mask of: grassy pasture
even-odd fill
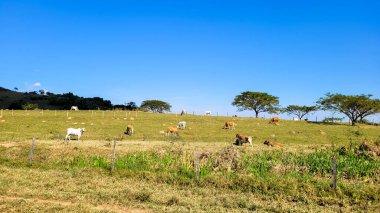
[[[371,156],[365,151],[358,149],[363,140],[379,145],[380,141],[380,128],[375,126],[327,125],[293,121],[281,121],[279,126],[269,124],[267,119],[234,118],[238,126],[233,131],[221,129],[225,121],[234,120],[230,117],[177,116],[172,114],[160,114],[128,112],[118,111],[105,111],[89,111],[69,112],[68,118],[65,111],[13,111],[3,111],[3,116],[0,120],[0,212],[12,210],[18,212],[32,211],[45,212],[60,211],[79,212],[248,212],[252,211],[269,212],[348,212],[363,211],[374,212],[380,210],[380,162],[378,157]],[[62,143],[67,127],[85,127],[87,131],[80,141],[73,140],[67,145]],[[181,120],[187,121],[189,128],[180,132],[180,137],[166,137],[158,133],[170,126],[174,126]],[[237,132],[254,136],[254,146],[235,147],[231,145]],[[338,187],[336,191],[331,188],[332,156],[337,155],[338,169]],[[198,147],[200,158],[200,180],[195,180],[194,163],[194,147]],[[112,142],[115,138],[118,142],[116,147],[117,153],[114,173],[110,174]],[[28,164],[30,146],[32,136],[37,139],[33,164]],[[266,147],[262,142],[267,139],[286,144],[284,149]],[[131,137],[123,136],[122,132],[129,123],[135,126],[135,135]]]
[[[64,138],[67,127],[75,127],[73,128],[85,127],[87,131],[82,138],[84,140],[113,140],[162,141],[173,140],[187,142],[233,142],[236,133],[248,134],[253,136],[255,143],[261,143],[268,138],[286,144],[302,144],[306,145],[335,144],[347,144],[352,136],[359,134],[364,136],[370,139],[374,139],[380,135],[379,130],[380,128],[375,126],[366,126],[352,127],[346,124],[338,125],[328,125],[309,123],[302,121],[281,121],[279,126],[268,124],[268,119],[241,118],[223,117],[192,116],[192,115],[181,116],[173,114],[158,114],[138,112],[112,111],[69,111],[67,117],[67,111],[43,111],[39,110],[27,111],[14,111],[12,117],[12,111],[7,110],[3,112],[3,116],[0,123],[0,129],[2,133],[0,136],[0,141],[21,141],[30,140],[34,137],[43,140],[60,140]],[[188,129],[181,131],[179,138],[168,138],[158,133],[170,126],[176,126],[178,122],[183,120],[187,122]],[[238,125],[234,131],[223,130],[222,127],[225,122],[233,119]],[[135,135],[132,137],[124,137],[123,132],[128,124],[132,124],[135,129]]]

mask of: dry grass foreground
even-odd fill
[[[374,156],[379,149],[380,135],[380,127],[361,125],[354,127],[344,124],[328,125],[298,121],[281,121],[279,125],[268,124],[266,119],[196,116],[188,115],[182,117],[171,114],[156,114],[139,112],[105,111],[82,111],[76,112],[56,111],[39,111],[4,111],[0,124],[0,212],[53,212],[57,211],[70,212],[245,212],[253,211],[268,212],[337,212],[366,211],[373,212],[380,209],[380,165],[379,156]],[[62,143],[67,127],[85,127],[87,131],[80,141],[74,140],[66,144]],[[186,121],[189,128],[180,131],[180,137],[166,137],[160,132],[170,126],[174,126],[181,120]],[[253,146],[231,147],[236,133],[253,135]],[[331,189],[331,158],[334,154],[338,156],[338,187],[336,191]],[[200,161],[200,181],[194,181],[194,153],[197,146],[200,155],[205,158]],[[117,141],[116,149],[117,155],[115,174],[110,175],[109,169],[113,140]],[[33,165],[28,165],[30,145],[32,137],[36,137],[35,152]],[[238,125],[235,130],[223,130],[223,124],[229,120],[234,120]],[[134,136],[123,136],[123,132],[129,123],[135,127]],[[262,144],[266,140],[284,144],[284,148],[269,147]],[[368,141],[369,145],[358,146],[364,141]]]
[[[10,211],[17,212],[52,212],[56,211],[73,212],[247,212],[251,211],[272,212],[332,212],[341,211],[346,212],[355,211],[355,205],[350,205],[343,200],[341,205],[321,205],[311,202],[300,202],[289,199],[289,195],[280,193],[275,196],[216,187],[208,187],[192,185],[191,187],[154,181],[119,175],[111,175],[107,172],[96,169],[58,169],[52,168],[48,169],[41,167],[14,167],[0,164],[0,212],[6,212]],[[227,145],[222,143],[197,143],[128,141],[118,143],[116,149],[118,154],[133,153],[138,151],[149,152],[171,147],[175,149],[181,149],[191,152],[197,147],[200,153],[209,152],[214,152]],[[78,150],[84,155],[103,155],[110,156],[111,150],[110,142],[104,141],[72,141],[67,145],[57,141],[42,141],[36,140],[36,147],[41,147],[45,150],[52,150],[48,160],[59,159],[64,152],[73,153]],[[23,150],[28,150],[31,142],[0,142],[0,146],[17,153]],[[286,152],[304,154],[312,152],[316,147],[293,145],[282,150]],[[259,153],[263,151],[278,150],[274,148],[270,148],[260,144],[256,144],[252,147],[248,146],[238,148],[248,152]],[[378,203],[373,203],[371,209],[379,207]]]

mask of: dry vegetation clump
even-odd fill
[[[238,168],[238,167],[240,160],[240,156],[239,152],[237,148],[231,145],[223,149],[218,155],[219,155],[215,160],[213,167],[213,171],[228,171],[228,172],[232,171],[236,171]]]
[[[380,156],[380,147],[374,143],[372,143],[368,141],[363,141],[365,142],[361,143],[358,149],[361,151],[365,151],[366,152],[370,155],[374,157]]]

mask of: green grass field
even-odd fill
[[[13,111],[5,110],[0,120],[0,211],[26,212],[30,211],[47,212],[57,211],[78,212],[222,212],[334,212],[339,211],[348,212],[363,211],[374,212],[380,210],[380,158],[372,153],[380,148],[380,127],[363,125],[353,127],[346,124],[327,125],[300,121],[280,121],[280,125],[269,124],[267,119],[195,116],[191,115],[158,114],[139,112],[111,111],[54,111]],[[68,127],[85,127],[86,131],[80,141],[72,140],[68,144],[62,143]],[[159,132],[183,120],[187,122],[187,130],[180,130],[180,137],[167,137]],[[253,136],[253,146],[232,146],[236,132]],[[337,158],[338,182],[336,191],[331,187],[332,179],[332,158],[335,154]],[[112,145],[117,140],[115,166],[115,171],[110,175]],[[238,124],[235,130],[222,130],[223,123],[232,119]],[[195,149],[200,157],[200,172],[198,181],[195,174]],[[285,144],[283,149],[263,145],[264,139]],[[29,164],[29,155],[32,137],[36,138],[33,163]],[[124,136],[123,132],[128,124],[132,124],[136,130],[134,136]],[[369,150],[362,146],[364,140],[371,145]]]

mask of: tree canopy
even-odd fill
[[[318,110],[318,106],[304,106],[294,105],[290,105],[283,109],[283,111],[289,114],[295,115],[300,120],[302,120],[302,118],[311,112]]]
[[[247,110],[253,110],[255,113],[256,118],[258,118],[259,113],[262,112],[276,113],[279,109],[279,101],[278,97],[273,96],[269,94],[260,92],[253,92],[247,91],[245,92],[240,93],[242,94],[236,96],[232,104],[234,106],[238,107],[239,112],[240,111]]]
[[[165,111],[170,111],[170,110],[172,106],[168,103],[163,101],[157,100],[147,100],[143,101],[140,107],[142,109],[148,111],[159,113],[163,113]]]
[[[325,97],[320,98],[317,103],[325,110],[331,110],[339,112],[345,114],[351,121],[352,125],[354,125],[358,122],[362,121],[366,117],[380,112],[380,99],[371,99],[372,95],[349,95],[335,94],[327,93]]]

